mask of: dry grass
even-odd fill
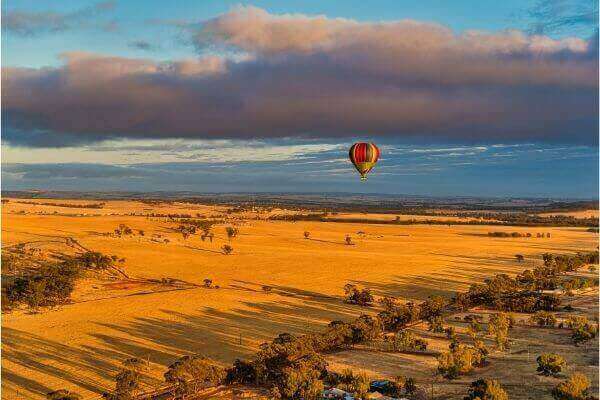
[[[149,358],[156,372],[148,379],[160,379],[165,366],[181,355],[198,352],[226,363],[251,354],[263,342],[282,332],[300,333],[318,329],[333,319],[351,319],[363,310],[341,302],[344,283],[354,283],[373,289],[376,295],[391,295],[406,299],[423,299],[432,294],[449,295],[497,272],[516,273],[536,263],[543,252],[564,253],[595,249],[599,236],[582,228],[540,228],[468,226],[404,226],[338,223],[265,221],[267,213],[223,215],[224,208],[185,204],[150,205],[139,202],[107,201],[104,208],[91,210],[19,204],[12,200],[2,206],[3,247],[26,242],[33,246],[48,246],[54,241],[72,237],[88,248],[125,258],[124,268],[133,281],[103,281],[93,278],[82,279],[73,295],[74,304],[35,314],[20,310],[3,316],[2,398],[42,398],[46,392],[65,387],[89,396],[110,389],[112,377],[122,359],[134,356]],[[132,213],[190,213],[229,219],[214,228],[215,240],[202,242],[197,234],[185,240],[174,229],[178,224],[166,220],[124,215]],[[225,257],[219,250],[228,242],[224,227],[231,222],[238,226],[240,234],[232,240],[233,254]],[[145,232],[145,236],[115,237],[109,234],[121,223]],[[531,232],[533,238],[488,238],[489,230]],[[198,288],[209,277],[219,289]],[[354,246],[343,245],[346,233],[353,237]],[[167,277],[177,279],[175,284],[163,285],[160,280]],[[552,232],[551,238],[535,238],[537,232]],[[52,215],[56,211],[60,214],[93,214],[83,217]],[[514,254],[524,254],[525,263],[516,263]],[[260,289],[267,284],[274,289],[268,295]],[[304,239],[303,231],[311,231],[311,239]],[[171,241],[167,244],[159,242],[165,238]]]

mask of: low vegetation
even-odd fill
[[[274,215],[269,217],[269,220],[292,221],[308,221],[363,224],[408,225],[422,224],[433,225],[479,225],[545,227],[568,226],[598,228],[598,218],[577,218],[572,216],[562,215],[545,216],[520,213],[476,213],[455,213],[443,214],[443,216],[465,218],[461,220],[451,219],[401,219],[397,217],[392,220],[378,220],[366,218],[342,218],[331,216],[327,213],[287,214]],[[435,214],[413,210],[407,211],[408,215],[424,215],[439,216],[439,214]]]
[[[25,274],[14,276],[2,285],[2,311],[7,311],[23,303],[35,310],[43,306],[54,306],[67,303],[74,288],[76,280],[87,270],[104,270],[113,267],[116,256],[112,257],[98,252],[87,251],[76,256],[66,257],[61,262],[48,263]]]
[[[598,330],[597,324],[592,323],[584,316],[570,316],[566,323],[568,327],[572,329],[571,337],[575,345],[579,345],[589,341],[595,338],[597,334]]]
[[[538,356],[536,360],[538,364],[537,370],[541,375],[548,376],[552,376],[557,377],[564,370],[566,366],[566,362],[564,358],[557,354],[549,353],[545,353]]]
[[[203,388],[212,386],[216,386],[222,383],[226,377],[226,373],[225,369],[208,358],[200,355],[185,356],[170,364],[166,373],[164,374],[165,382],[172,384],[172,396],[183,396],[194,393]]]
[[[552,391],[552,395],[555,400],[592,400],[596,397],[591,396],[589,392],[590,381],[586,376],[580,373],[575,373],[564,381],[558,384]]]
[[[399,352],[425,351],[428,345],[427,341],[423,339],[416,338],[414,334],[408,330],[404,329],[397,332],[393,337],[392,341],[393,350]]]
[[[508,400],[508,395],[504,389],[503,389],[498,381],[489,379],[479,379],[479,380],[472,382],[469,389],[468,394],[463,400]]]
[[[366,307],[372,305],[374,298],[369,289],[365,288],[360,288],[355,285],[349,284],[344,285],[345,301],[350,304],[354,304]]]
[[[68,203],[60,203],[44,202],[22,201],[15,202],[21,204],[33,205],[52,206],[56,207],[71,208],[75,208],[102,209],[106,203],[90,203],[86,204]]]
[[[238,228],[232,227],[226,227],[226,232],[229,242],[239,234],[239,232]]]
[[[234,250],[233,247],[227,244],[226,244],[221,247],[222,254],[223,253],[225,255],[230,255],[233,251]]]

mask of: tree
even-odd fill
[[[580,373],[574,373],[571,377],[557,385],[552,391],[552,395],[555,400],[587,400],[590,383],[589,379],[584,375]]]
[[[476,351],[477,351],[479,355],[479,359],[475,362],[474,366],[480,367],[485,366],[487,363],[487,356],[489,355],[489,351],[482,340],[476,339],[478,340],[474,340],[474,347]]]
[[[573,342],[577,345],[588,341],[595,338],[598,329],[596,325],[589,322],[585,316],[572,316],[567,319],[566,323],[568,327],[572,329],[572,333],[571,335]]]
[[[317,400],[321,398],[321,394],[324,388],[323,383],[320,379],[321,372],[312,368],[310,364],[301,362],[292,368],[290,367],[284,369],[283,374],[283,383],[277,388],[277,392],[283,397],[293,399]]]
[[[262,288],[263,292],[267,294],[271,293],[272,291],[272,287],[268,285],[263,285]]]
[[[168,371],[164,375],[165,381],[175,385],[175,394],[188,394],[209,386],[215,386],[224,381],[226,374],[225,370],[210,359],[200,355],[194,355],[192,356],[183,356],[168,367]]]
[[[524,260],[524,256],[521,254],[516,254],[515,257],[517,261],[517,262],[522,263]]]
[[[338,349],[342,347],[348,347],[352,345],[353,339],[353,333],[351,324],[341,321],[336,320],[329,322],[327,331],[323,335],[324,349],[330,349],[328,350]]]
[[[438,357],[438,373],[448,379],[456,379],[460,374],[465,374],[473,370],[475,366],[481,364],[481,354],[477,349],[461,344],[456,344],[450,351],[442,352]]]
[[[430,319],[429,322],[428,326],[428,330],[433,332],[436,333],[444,333],[445,331],[443,325],[443,318],[440,316],[435,316]]]
[[[447,338],[449,339],[453,339],[456,338],[456,332],[454,327],[450,326],[444,329],[444,333],[445,333]]]
[[[221,247],[221,249],[223,254],[228,255],[232,253],[233,251],[233,247],[229,245],[226,244]]]
[[[552,327],[556,325],[557,321],[556,317],[552,313],[545,311],[539,311],[530,317],[530,322],[536,324],[541,327]]]
[[[310,237],[310,232],[306,231],[304,231],[304,237],[305,239],[309,239]]]
[[[370,290],[366,288],[362,290],[355,285],[349,284],[344,285],[345,299],[347,303],[360,305],[361,306],[370,306],[374,299],[372,295]]]
[[[357,318],[351,323],[352,337],[352,343],[362,343],[371,341],[380,337],[383,331],[383,326],[380,320],[371,316],[363,314]]]
[[[472,382],[469,389],[468,394],[463,400],[508,400],[508,395],[502,388],[499,382],[495,380],[487,379],[479,379],[479,380]]]
[[[338,383],[337,387],[342,390],[351,393],[354,398],[359,399],[368,399],[369,394],[368,393],[370,387],[370,383],[368,378],[364,373],[360,373],[354,374],[352,370],[347,369],[342,372],[338,378]]]
[[[556,377],[566,366],[566,362],[563,357],[557,354],[549,353],[544,353],[538,356],[536,360],[538,364],[537,370],[541,375],[548,376],[552,376]]]
[[[586,324],[579,326],[575,327],[571,335],[573,342],[577,345],[584,343],[592,339],[596,336],[597,332],[597,326],[590,324]]]
[[[488,325],[488,333],[494,337],[498,349],[504,351],[507,347],[509,342],[508,339],[508,331],[511,325],[510,318],[507,314],[503,313],[499,313],[491,315]]]
[[[416,338],[413,333],[405,329],[397,332],[394,336],[392,344],[394,351],[402,352],[403,351],[425,351],[428,344],[426,340]]]
[[[467,328],[467,333],[471,339],[475,340],[480,332],[482,331],[482,325],[477,321],[476,320],[472,320]]]
[[[149,369],[149,365],[148,361],[135,357],[124,360],[122,363],[123,367],[123,368],[133,370],[139,372],[145,371]]]
[[[123,400],[130,399],[134,398],[135,394],[141,387],[141,374],[137,371],[130,369],[125,368],[120,371],[115,377],[115,389],[113,393],[106,396],[108,399]]]
[[[419,305],[420,311],[418,316],[422,319],[430,320],[432,317],[441,316],[445,306],[446,306],[447,302],[442,296],[429,296],[428,299]]]
[[[237,228],[233,227],[226,227],[226,231],[229,242],[230,241],[238,235],[239,231]]]
[[[103,393],[103,397],[108,400],[124,400],[133,399],[141,388],[141,372],[148,369],[148,363],[145,361],[138,358],[130,358],[123,361],[121,370],[115,377],[115,390],[111,393]]]
[[[59,389],[61,390],[54,391],[47,393],[46,398],[49,400],[80,400],[82,399],[81,395],[78,394],[65,389]]]
[[[352,239],[350,235],[346,235],[345,238],[345,244],[348,245],[353,245]]]

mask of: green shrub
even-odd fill
[[[596,325],[588,321],[588,319],[584,316],[572,316],[567,319],[566,324],[572,331],[571,337],[575,345],[579,345],[580,344],[588,341],[596,337],[598,328]]]
[[[508,346],[509,343],[508,338],[508,332],[511,325],[511,320],[508,314],[501,313],[491,315],[488,325],[488,333],[493,336],[497,346],[499,350],[505,350]]]
[[[544,353],[538,356],[536,360],[538,364],[537,371],[541,374],[545,376],[558,376],[566,366],[566,362],[563,357],[557,354],[549,353]]]
[[[468,394],[463,400],[508,400],[508,395],[502,388],[499,382],[495,380],[487,379],[479,379],[479,380],[472,382],[469,389]]]
[[[371,306],[374,299],[372,295],[370,290],[366,288],[362,290],[355,285],[349,284],[344,285],[345,298],[345,302],[362,306]]]
[[[557,321],[556,317],[552,313],[545,311],[539,311],[530,317],[530,322],[536,324],[541,327],[553,327],[556,325]]]
[[[321,399],[321,394],[324,388],[322,380],[320,380],[321,372],[312,368],[311,364],[300,362],[292,368],[288,367],[283,370],[282,384],[277,388],[277,392],[284,398],[297,399],[314,400]]]
[[[468,373],[473,370],[475,366],[481,364],[481,354],[477,349],[461,344],[457,344],[454,348],[449,351],[441,353],[438,357],[438,373],[448,379],[454,379],[461,375]]]
[[[428,322],[428,330],[433,332],[436,333],[444,333],[445,331],[443,325],[443,318],[440,316],[436,316],[431,318]]]
[[[596,337],[597,331],[597,326],[590,324],[585,325],[576,327],[573,331],[571,337],[575,345],[580,345],[578,344],[584,343]]]
[[[221,247],[221,250],[224,255],[228,255],[232,253],[233,251],[233,247],[229,245],[226,244]]]
[[[557,385],[552,391],[552,395],[555,400],[584,400],[591,399],[588,395],[590,383],[589,379],[584,375],[580,373],[574,373],[571,377]]]
[[[207,386],[214,386],[218,385],[225,380],[226,373],[225,369],[206,357],[198,355],[186,356],[182,357],[170,365],[164,375],[165,381],[176,385],[176,393],[181,395],[192,393]]]
[[[368,393],[370,386],[370,381],[364,373],[359,373],[355,374],[352,370],[346,369],[338,376],[338,380],[337,387],[342,390],[351,393],[354,398],[359,399],[368,399],[369,394]]]
[[[230,241],[238,235],[239,231],[237,228],[233,227],[225,227],[227,236]]]
[[[402,352],[403,351],[425,351],[428,344],[426,340],[416,338],[413,333],[407,330],[401,330],[394,335],[393,342],[393,347],[394,351]]]
[[[35,309],[41,306],[51,306],[65,303],[74,289],[76,280],[80,275],[80,269],[77,264],[69,263],[62,264],[53,264],[42,267],[29,275],[17,277],[10,283],[3,286],[3,293],[9,304],[14,305],[22,302],[28,304],[31,308]]]

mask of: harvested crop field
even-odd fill
[[[3,314],[2,396],[7,399],[43,398],[47,392],[62,388],[72,389],[90,398],[112,388],[112,379],[121,361],[132,356],[148,359],[155,367],[146,379],[148,384],[160,382],[165,366],[184,354],[200,353],[226,364],[255,353],[259,344],[282,332],[301,333],[318,330],[333,319],[350,320],[365,310],[342,302],[344,284],[350,283],[372,289],[375,295],[421,300],[433,294],[451,297],[455,292],[496,273],[517,273],[540,262],[543,252],[570,253],[597,249],[598,235],[583,228],[446,225],[390,225],[320,222],[267,221],[274,211],[228,212],[225,207],[177,203],[146,204],[138,201],[106,201],[101,209],[69,208],[68,204],[94,204],[99,202],[70,200],[32,200],[40,204],[26,204],[15,198],[2,205],[2,249],[21,245],[33,255],[74,251],[67,245],[71,239],[87,249],[118,257],[123,276],[90,275],[78,281],[70,304],[34,312],[22,309]],[[213,220],[214,238],[202,240],[198,233],[186,238],[177,230],[179,223],[169,218],[167,214],[188,214]],[[532,233],[531,237],[488,237],[489,231]],[[131,228],[132,234],[117,235],[113,232],[121,225]],[[228,238],[225,228],[231,226],[240,230],[236,237]],[[221,249],[226,245],[233,247],[232,253],[226,256]],[[515,254],[524,255],[524,261],[517,262]],[[343,363],[343,353],[334,361]],[[345,236],[350,235],[351,244],[346,243]],[[206,288],[205,279],[213,280]]]

